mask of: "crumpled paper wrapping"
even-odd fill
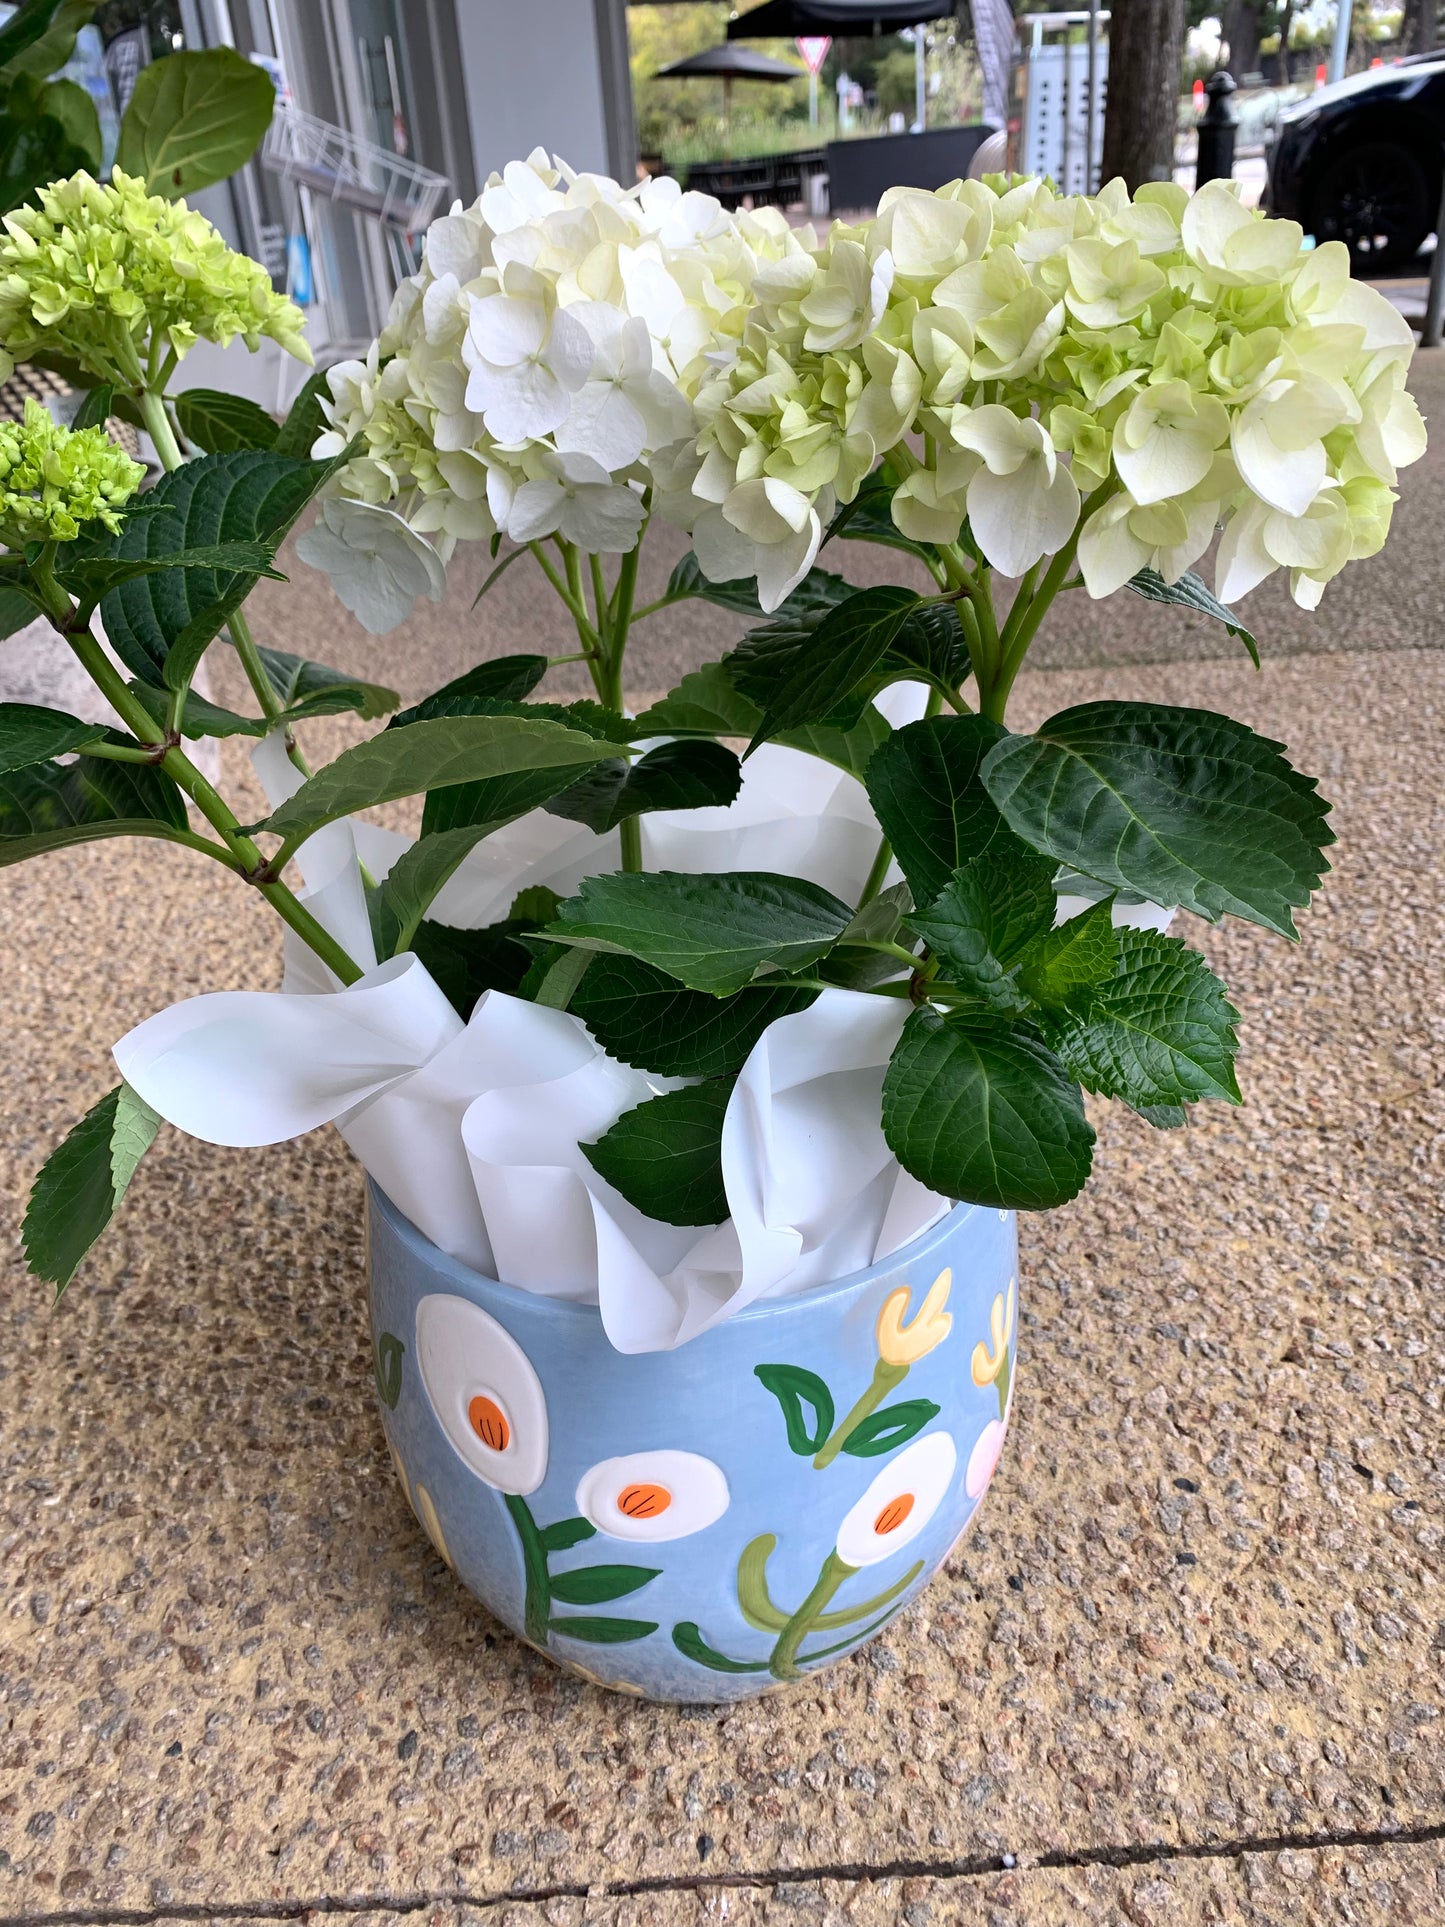
[[[905,1001],[834,988],[766,1030],[740,1073],[724,1118],[721,1161],[730,1217],[718,1227],[675,1227],[644,1216],[599,1176],[582,1151],[632,1106],[676,1085],[612,1061],[575,1016],[489,991],[464,1025],[415,955],[376,962],[360,868],[383,878],[410,839],[355,820],[322,829],[299,850],[304,903],[367,972],[346,989],[289,930],[282,992],[214,992],[177,1005],[136,1026],[114,1049],[122,1075],[160,1114],[195,1138],[231,1146],[275,1143],[331,1122],[384,1193],[436,1245],[479,1271],[531,1292],[598,1304],[609,1339],[622,1353],[671,1349],[760,1298],[806,1290],[877,1262],[922,1233],[951,1206],[901,1170],[879,1125],[883,1075],[909,1009]],[[641,820],[646,866],[693,871],[757,869],[797,874],[856,901],[877,850],[879,831],[857,780],[800,753],[769,745],[747,760],[742,793],[731,808],[656,813]],[[504,917],[518,890],[540,883],[570,894],[585,875],[617,867],[616,842],[539,811],[484,840],[439,896],[432,914],[455,927],[478,927]],[[257,745],[254,762],[274,807],[300,783],[277,734]],[[901,722],[916,708],[917,692],[905,689],[890,705]]]

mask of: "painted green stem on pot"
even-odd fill
[[[525,1580],[524,1611],[524,1631],[528,1640],[542,1651],[548,1650],[551,1613],[551,1598],[547,1554],[534,1518],[525,1500],[518,1494],[506,1493],[503,1498],[517,1531],[522,1550]]]
[[[800,1677],[799,1650],[804,1640],[814,1628],[824,1610],[838,1589],[858,1569],[841,1560],[835,1549],[824,1560],[817,1582],[787,1624],[775,1645],[768,1668],[778,1680],[794,1680]]]
[[[824,1469],[834,1461],[857,1425],[870,1416],[891,1392],[908,1376],[908,1364],[892,1364],[880,1358],[875,1365],[871,1383],[827,1439],[814,1458],[814,1469]]]

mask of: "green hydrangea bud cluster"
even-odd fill
[[[98,379],[140,388],[202,338],[223,345],[239,335],[253,352],[267,336],[306,363],[312,360],[301,311],[288,297],[275,292],[263,267],[229,248],[211,223],[184,203],[147,194],[142,183],[117,171],[107,186],[82,171],[39,192],[39,206],[22,206],[5,215],[0,250],[0,344],[19,360],[47,353],[75,359]]]
[[[70,541],[80,534],[84,524],[97,520],[113,532],[119,528],[119,510],[134,493],[145,472],[142,464],[130,458],[98,427],[74,431],[55,423],[38,401],[27,402],[23,422],[0,422],[0,541],[15,550],[30,542]]]

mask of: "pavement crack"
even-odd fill
[[[611,1900],[665,1893],[702,1893],[718,1890],[773,1890],[828,1881],[850,1884],[875,1883],[892,1879],[975,1880],[1008,1872],[1057,1871],[1099,1866],[1124,1870],[1172,1861],[1241,1859],[1256,1854],[1425,1845],[1445,1841],[1445,1821],[1408,1827],[1255,1836],[1210,1842],[1158,1842],[1056,1850],[1036,1856],[1018,1857],[996,1853],[951,1859],[824,1863],[795,1867],[656,1876],[608,1882],[564,1882],[481,1893],[460,1889],[402,1894],[378,1893],[245,1902],[170,1902],[146,1908],[85,1908],[0,1916],[0,1927],[153,1927],[162,1922],[290,1922],[316,1915],[350,1916],[373,1912],[409,1915],[444,1905],[480,1913],[508,1905],[541,1904],[561,1899]]]

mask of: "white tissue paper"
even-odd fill
[[[353,819],[326,826],[299,850],[303,902],[367,973],[346,989],[289,930],[281,992],[213,992],[172,1007],[134,1028],[114,1049],[122,1075],[163,1117],[196,1138],[229,1146],[274,1143],[332,1122],[388,1199],[436,1245],[470,1266],[522,1289],[598,1305],[610,1341],[624,1353],[675,1348],[760,1297],[808,1290],[880,1260],[929,1228],[950,1206],[905,1173],[887,1148],[880,1125],[881,1081],[908,1010],[906,1002],[835,988],[765,1030],[739,1076],[724,1119],[721,1162],[730,1217],[718,1227],[675,1227],[644,1216],[600,1177],[582,1151],[631,1107],[677,1084],[616,1063],[575,1016],[488,991],[464,1025],[415,955],[376,962],[361,871],[383,878],[411,839]],[[879,831],[858,781],[801,753],[768,744],[746,762],[742,792],[731,808],[656,813],[641,820],[646,866],[690,871],[767,870],[799,875],[856,901],[877,850]],[[541,883],[569,895],[586,875],[617,867],[616,841],[539,810],[483,841],[436,899],[435,918],[468,929],[504,918],[518,890]],[[278,733],[258,744],[253,760],[274,808],[300,785]],[[890,691],[890,720],[904,722],[921,707],[921,691]]]

